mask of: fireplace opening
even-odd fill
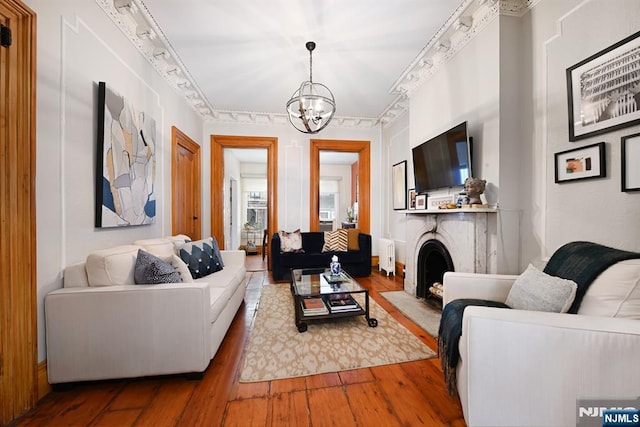
[[[432,239],[423,243],[418,253],[417,266],[417,281],[416,296],[420,298],[426,298],[430,296],[440,297],[437,292],[431,292],[430,289],[435,283],[436,287],[433,291],[437,291],[439,284],[441,288],[444,273],[448,271],[455,271],[452,259],[447,249],[444,244],[437,240]]]

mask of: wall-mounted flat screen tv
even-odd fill
[[[433,190],[464,185],[465,179],[472,175],[471,166],[471,141],[467,132],[467,122],[463,122],[449,130],[420,144],[412,149],[415,184],[416,193],[425,193]]]

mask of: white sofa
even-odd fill
[[[640,394],[640,260],[636,259],[614,264],[598,276],[587,290],[577,315],[483,307],[467,307],[464,312],[461,338],[459,344],[460,361],[457,366],[457,386],[466,422],[470,426],[575,426],[577,419],[577,399],[636,399]],[[444,277],[444,305],[456,299],[473,298],[504,302],[517,276],[447,272]]]
[[[49,384],[182,373],[203,373],[216,353],[238,309],[243,301],[246,289],[245,251],[221,251],[224,266],[222,270],[188,283],[178,283],[151,285],[134,284],[134,269],[137,252],[141,248],[161,258],[171,258],[186,236],[146,240],[94,252],[88,256],[86,262],[69,266],[64,270],[64,287],[45,295],[45,306],[48,380]]]

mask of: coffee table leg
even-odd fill
[[[368,323],[369,327],[377,327],[378,323],[377,319],[373,318],[370,318],[370,313],[369,308],[370,310],[369,301],[369,295],[368,291],[366,292],[365,293],[365,316]]]

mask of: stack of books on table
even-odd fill
[[[350,294],[334,294],[329,296],[327,302],[330,308],[332,313],[345,312],[354,311],[358,311],[362,308],[360,306]]]
[[[304,298],[302,301],[302,306],[304,316],[325,315],[330,313],[322,298],[320,297],[312,297],[310,298]]]

